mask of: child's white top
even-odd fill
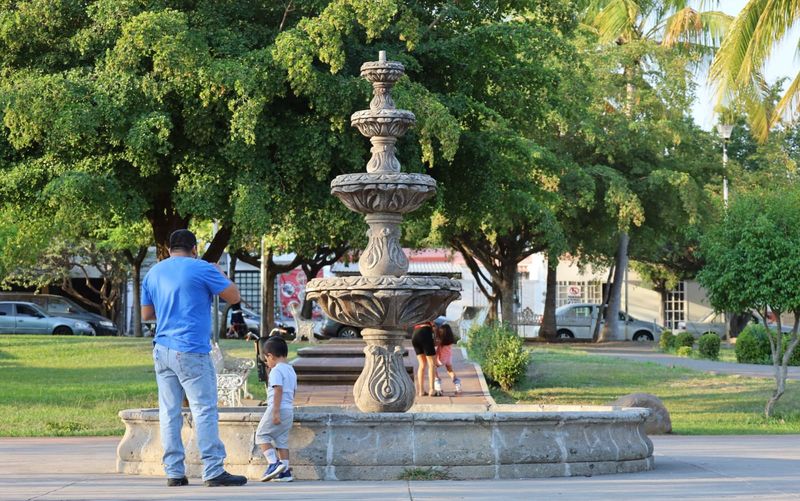
[[[283,391],[280,406],[281,409],[292,409],[293,405],[294,397],[297,385],[297,379],[296,374],[292,366],[286,363],[280,363],[270,370],[268,381],[267,400],[268,407],[273,407],[274,391],[273,386],[281,386]]]

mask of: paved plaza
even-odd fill
[[[216,499],[369,500],[479,499],[492,500],[637,500],[641,499],[722,500],[800,500],[800,435],[785,436],[736,436],[706,437],[669,436],[653,437],[657,469],[649,472],[606,476],[526,480],[472,481],[299,482],[283,484],[252,482],[242,487],[206,488],[195,478],[188,487],[166,488],[164,478],[121,475],[114,473],[115,450],[119,437],[0,439],[0,500],[209,500]]]

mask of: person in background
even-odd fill
[[[297,386],[297,378],[293,367],[287,363],[288,347],[285,340],[278,336],[259,339],[262,355],[269,369],[267,396],[267,408],[257,428],[255,441],[268,461],[268,465],[260,481],[292,482],[293,476],[289,464],[289,448],[288,441],[293,422],[294,397]]]
[[[427,374],[428,386],[428,396],[435,396],[436,394],[434,387],[435,373],[435,361],[436,351],[434,341],[434,330],[435,326],[433,322],[426,322],[421,324],[415,325],[412,335],[412,345],[415,351],[417,357],[418,365],[416,376],[414,381],[417,395],[419,397],[425,395],[425,386],[424,381]]]
[[[440,395],[442,394],[441,383],[438,372],[439,366],[444,366],[454,385],[456,395],[461,394],[461,381],[455,374],[452,363],[452,348],[456,341],[453,331],[449,324],[444,323],[436,328],[434,341],[436,348],[436,377],[434,383],[434,388]]]
[[[183,419],[181,412],[184,396],[188,401],[193,419],[197,442],[203,462],[203,479],[206,486],[238,486],[247,483],[246,477],[231,474],[224,470],[225,448],[219,437],[216,374],[210,355],[211,347],[211,304],[213,295],[218,295],[229,304],[238,304],[241,300],[238,288],[224,276],[219,266],[197,259],[197,239],[191,231],[183,229],[172,233],[169,241],[170,257],[156,264],[146,275],[142,284],[142,320],[158,322],[154,341],[153,356],[158,388],[160,429],[163,449],[163,460],[168,486],[188,486],[184,463],[185,455],[181,434]]]

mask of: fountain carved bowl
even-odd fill
[[[327,315],[338,322],[359,327],[375,327],[400,329],[406,326],[432,320],[443,314],[448,304],[460,296],[461,284],[457,281],[442,277],[385,276],[373,277],[355,276],[317,279],[309,281],[306,288],[307,297],[316,301]]]
[[[413,113],[405,110],[389,109],[382,109],[378,110],[363,110],[356,112],[351,115],[351,125],[357,128],[365,137],[402,137],[405,133],[415,122],[415,117]]]
[[[431,177],[425,174],[403,173],[358,173],[337,176],[331,184],[331,193],[338,198],[351,210],[362,214],[381,213],[396,213],[405,214],[416,210],[426,201],[435,195],[436,189],[436,181]]]
[[[362,64],[360,71],[360,75],[371,82],[390,83],[395,83],[404,75],[404,67],[401,63],[393,61],[373,61]]]

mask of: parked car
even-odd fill
[[[711,312],[699,321],[684,321],[678,322],[676,332],[688,332],[692,333],[694,337],[698,338],[704,334],[709,333],[713,333],[724,339],[726,330],[726,323],[724,313]],[[753,324],[764,324],[761,315],[755,312],[751,312],[749,322]],[[791,332],[793,326],[783,324],[781,330],[785,333]],[[773,330],[777,330],[777,323],[768,321],[767,326]]]
[[[320,335],[328,337],[335,337],[347,339],[361,338],[361,329],[357,327],[342,324],[328,317],[326,317],[322,324],[320,331]]]
[[[42,294],[19,292],[0,292],[0,301],[18,301],[34,303],[44,310],[48,315],[68,318],[76,320],[80,320],[90,324],[96,335],[105,336],[115,336],[119,333],[116,325],[110,320],[98,314],[90,312],[73,301],[63,296],[48,294]]]
[[[261,323],[260,315],[252,310],[243,306],[241,309],[248,332],[260,335],[260,321]],[[229,309],[225,321],[224,330],[227,331],[231,324],[233,310]],[[219,308],[220,314],[223,314],[228,306],[226,302],[219,302]]]
[[[568,304],[556,309],[556,317],[557,335],[559,339],[592,339],[594,331],[595,322],[601,305],[597,304],[581,303],[579,304]],[[656,341],[664,329],[654,322],[641,321],[623,312],[619,312],[619,318],[623,323],[623,327],[627,332],[627,338],[636,341]],[[538,326],[533,329],[533,337],[538,336],[539,328]],[[601,327],[605,320],[601,319]]]
[[[60,316],[51,315],[32,302],[0,301],[0,333],[15,334],[38,334],[71,335],[75,334],[84,335],[95,335],[95,331],[89,323],[82,320]]]

